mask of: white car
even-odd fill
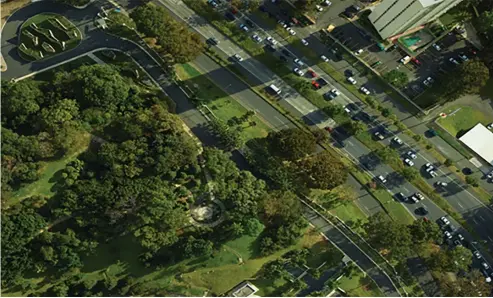
[[[377,177],[380,182],[382,183],[386,183],[388,181],[381,175],[380,175]]]
[[[422,194],[418,192],[418,193],[413,194],[412,198],[413,197],[415,198],[419,201],[420,201],[424,199],[425,198]]]
[[[249,29],[245,24],[241,24],[240,27],[243,31],[248,32],[249,30]]]
[[[448,231],[444,231],[444,236],[449,239],[453,238],[452,237],[451,233]]]
[[[385,137],[379,132],[375,132],[374,135],[375,137],[381,140],[383,140]]]
[[[295,58],[297,59],[294,59],[294,63],[300,66],[303,66],[304,65],[303,60],[302,62],[299,58]]]
[[[324,62],[328,62],[329,60],[325,55],[321,55],[320,57]]]
[[[366,88],[363,86],[359,89],[360,91],[361,92],[367,95],[370,95],[370,91]]]
[[[244,60],[243,59],[239,54],[234,54],[233,57],[234,59],[240,62]]]
[[[403,143],[401,139],[397,137],[395,137],[391,140],[394,142],[399,145],[402,145]]]
[[[301,39],[301,43],[306,46],[308,46],[309,43],[304,39]]]
[[[493,177],[493,171],[492,171],[487,174],[487,178],[492,179]]]
[[[465,62],[469,60],[467,56],[465,54],[461,53],[458,55],[461,60]]]
[[[493,128],[493,123],[491,123],[487,125],[486,128],[490,130],[492,130]]]
[[[335,88],[330,91],[332,93],[336,96],[340,95],[340,92],[336,89]]]
[[[452,57],[449,59],[450,62],[456,65],[460,64],[459,63],[457,60]]]
[[[481,259],[482,257],[482,256],[479,251],[477,251],[477,250],[473,252],[473,254],[477,259]]]
[[[328,6],[332,5],[332,2],[328,0],[324,0],[326,1],[323,1],[323,5],[324,3],[327,7]]]
[[[252,39],[256,41],[257,43],[261,43],[263,40],[259,35],[255,34],[252,36]]]
[[[270,36],[266,38],[267,42],[268,42],[272,45],[276,45],[277,43],[277,41],[271,37]]]
[[[404,163],[409,166],[414,166],[414,162],[407,158],[405,160],[404,158]]]
[[[416,159],[417,157],[417,155],[412,151],[408,151],[407,154],[407,156],[411,157],[412,159]]]
[[[358,56],[358,55],[362,54],[364,50],[362,49],[360,49],[354,52],[354,54]]]
[[[300,76],[303,76],[304,74],[304,73],[301,69],[297,68],[295,68],[294,67],[293,72]]]
[[[400,62],[403,64],[407,63],[411,58],[410,59],[410,55],[409,57],[408,55],[400,59]]]
[[[447,187],[448,184],[446,182],[438,181],[434,184],[437,186],[443,187]]]
[[[428,87],[429,86],[434,82],[434,79],[430,77],[429,77],[423,81],[423,84]]]
[[[415,196],[411,196],[410,198],[409,196],[409,200],[413,203],[418,203],[419,201]]]
[[[462,234],[458,233],[460,234],[457,234],[457,236],[460,241],[464,241],[465,238],[464,238]]]
[[[316,5],[316,7],[317,11],[322,12],[323,10],[323,9],[320,5]]]
[[[449,225],[450,223],[450,221],[444,216],[443,215],[440,219],[443,224],[445,225]]]
[[[291,35],[293,36],[297,34],[296,33],[293,29],[289,28],[288,31],[290,34]]]
[[[353,85],[357,84],[357,82],[354,78],[350,77],[349,78],[348,76],[347,81]]]
[[[481,266],[482,264],[482,266],[485,270],[489,269],[489,265],[485,262],[482,262]]]
[[[441,51],[441,47],[435,43],[431,45],[433,46],[433,49],[434,47],[437,51]]]

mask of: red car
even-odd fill
[[[312,84],[314,88],[319,89],[321,88],[319,83],[314,80],[310,83]]]
[[[313,78],[317,77],[317,75],[313,70],[309,70],[308,72],[311,76]]]
[[[233,14],[237,14],[238,12],[237,8],[233,6],[231,7],[231,11]]]
[[[414,57],[410,60],[417,66],[421,66],[422,65],[420,61]]]

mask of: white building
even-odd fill
[[[493,132],[489,130],[483,125],[479,123],[458,139],[463,143],[489,164],[493,166]]]
[[[434,20],[462,1],[463,0],[382,0],[382,2],[376,6],[369,16],[369,19],[379,33],[381,37],[385,39],[411,30]]]

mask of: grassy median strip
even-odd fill
[[[244,119],[248,110],[225,92],[191,64],[188,63],[175,66],[177,75],[182,81],[186,85],[192,90],[196,89],[200,91],[199,95],[204,104],[210,110],[214,117],[224,122],[229,124],[236,119]],[[246,117],[249,121],[238,121],[238,125],[236,122],[234,124],[241,128],[241,135],[244,141],[256,138],[261,138],[265,137],[270,129],[257,115]]]

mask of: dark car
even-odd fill
[[[225,15],[225,17],[231,21],[233,21],[237,18],[230,12],[227,12]]]
[[[394,195],[396,199],[397,199],[401,201],[406,201],[406,197],[402,192],[398,192],[400,193],[397,193]]]
[[[263,12],[267,12],[266,8],[263,6],[259,6],[259,10]]]
[[[354,103],[350,103],[345,106],[354,112],[358,111],[358,106]]]
[[[423,216],[428,214],[428,210],[424,207],[418,207],[415,211],[415,213],[419,215],[423,215]]]
[[[268,51],[273,52],[277,51],[276,50],[272,45],[267,44],[266,46],[265,44],[265,47]]]
[[[354,72],[350,69],[348,69],[344,71],[345,75],[348,77],[352,77],[354,76]]]
[[[280,58],[282,61],[287,62],[288,62],[288,58],[282,55],[281,54]]]
[[[285,49],[283,49],[282,52],[285,56],[290,57],[291,57],[291,55],[289,51]]]
[[[216,38],[212,37],[208,39],[207,42],[208,44],[213,45],[215,46],[219,44],[218,40]]]
[[[252,28],[255,28],[255,24],[250,20],[248,18],[245,22],[246,24]]]
[[[327,85],[328,83],[326,80],[320,77],[316,80],[318,84],[322,87]]]

